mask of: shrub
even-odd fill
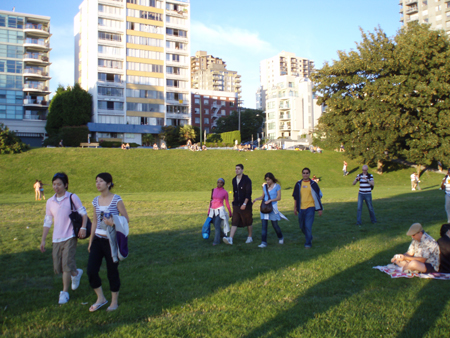
[[[64,127],[60,129],[60,136],[63,141],[64,146],[77,147],[82,143],[86,143],[88,139],[89,130],[87,126],[76,126],[72,127]]]
[[[21,153],[31,148],[27,144],[23,143],[16,135],[13,131],[10,131],[8,127],[1,123],[0,124],[0,154],[8,154]]]

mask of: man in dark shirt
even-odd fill
[[[444,273],[450,273],[450,224],[443,224],[440,231],[441,238],[437,241],[440,251],[440,263],[439,272]]]
[[[230,233],[230,237],[224,237],[223,241],[227,244],[233,245],[233,238],[238,227],[247,227],[248,231],[248,237],[245,243],[249,243],[253,242],[252,237],[252,200],[251,196],[252,190],[252,183],[248,176],[243,174],[244,165],[238,164],[235,168],[236,177],[232,179],[233,189],[233,200],[232,205],[233,211],[231,232]]]

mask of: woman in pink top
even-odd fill
[[[86,232],[87,213],[80,200],[77,196],[66,191],[68,187],[68,176],[64,173],[56,173],[52,180],[53,190],[55,191],[55,195],[48,199],[46,207],[46,213],[42,238],[40,248],[41,252],[45,252],[46,238],[54,222],[53,239],[52,237],[53,249],[52,251],[54,270],[57,275],[62,273],[63,287],[63,291],[60,292],[59,300],[59,304],[67,303],[69,299],[69,285],[72,284],[72,290],[78,289],[83,270],[77,269],[75,258],[77,241],[69,215],[72,211],[70,201],[71,197],[76,210],[82,217],[83,223],[78,235],[79,238],[85,238]]]
[[[221,241],[221,227],[222,221],[224,224],[224,231],[225,233],[229,232],[229,228],[228,219],[232,217],[231,209],[229,204],[228,193],[223,187],[225,183],[223,178],[219,178],[217,182],[217,188],[213,189],[212,198],[208,212],[208,214],[214,224],[215,230],[215,236],[214,240],[213,245],[218,245]],[[228,214],[227,215],[224,206],[224,199],[228,210]]]

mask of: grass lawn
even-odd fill
[[[362,166],[339,153],[311,154],[307,152],[282,151],[241,153],[220,150],[207,152],[100,149],[35,149],[24,154],[0,156],[0,331],[3,337],[448,337],[450,333],[450,282],[424,279],[394,279],[371,267],[386,264],[394,254],[406,252],[410,241],[405,232],[413,222],[420,222],[428,233],[437,240],[441,224],[446,220],[443,194],[438,188],[442,175],[426,171],[422,176],[422,191],[410,192],[409,168],[393,167],[381,176],[375,175],[374,206],[378,221],[377,225],[371,225],[367,207],[363,211],[363,227],[356,226],[357,187],[350,185]],[[122,284],[118,310],[109,314],[103,309],[91,314],[87,309],[96,299],[85,274],[77,291],[70,291],[70,301],[61,307],[57,303],[62,286],[61,277],[53,275],[50,243],[45,254],[38,251],[46,202],[34,200],[33,184],[36,178],[50,184],[52,175],[61,169],[69,175],[69,191],[77,193],[92,216],[92,199],[96,196],[95,175],[102,171],[111,171],[116,185],[115,192],[121,195],[131,219],[130,256],[119,267]],[[201,239],[201,226],[205,220],[210,194],[218,177],[225,177],[227,190],[231,190],[231,181],[236,163],[242,163],[253,182],[253,197],[260,196],[264,173],[270,171],[280,178],[283,190],[279,208],[291,221],[280,221],[286,244],[279,246],[274,230],[269,228],[267,249],[260,249],[261,224],[256,206],[254,210],[254,243],[245,245],[246,230],[238,230],[233,247],[223,244],[213,247],[212,240]],[[293,213],[292,188],[306,165],[321,179],[320,186],[324,194],[324,214],[315,219],[313,249],[303,249],[304,239]],[[86,270],[88,256],[86,240],[79,240],[77,255],[78,267]],[[105,294],[111,299],[104,265],[101,273]],[[342,162],[345,158],[349,164],[350,176],[342,177]],[[47,197],[51,196],[51,186],[46,186]]]

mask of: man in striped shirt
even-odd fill
[[[368,165],[363,165],[361,174],[358,174],[353,182],[353,186],[359,181],[360,185],[358,197],[357,218],[357,226],[362,224],[361,218],[363,203],[364,200],[368,208],[371,220],[372,223],[376,223],[376,219],[372,203],[372,196],[371,191],[374,186],[374,182],[373,175],[368,173]]]

